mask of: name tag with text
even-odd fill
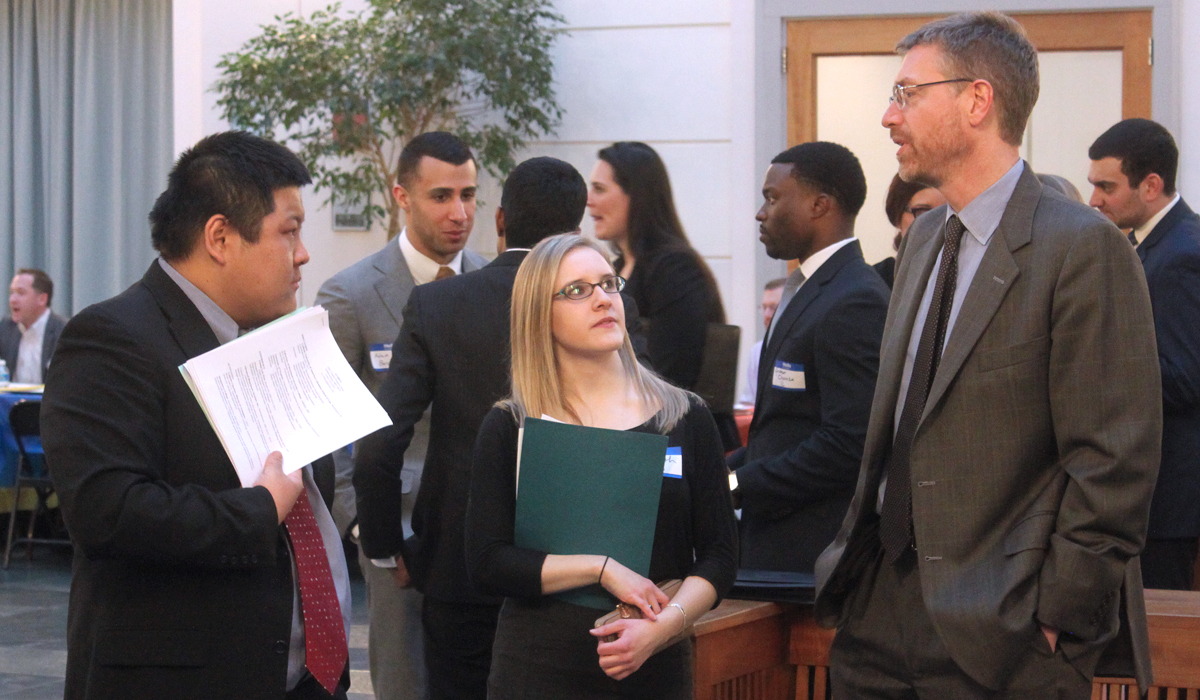
[[[787,391],[806,391],[804,368],[803,364],[796,364],[777,360],[773,369],[772,380],[772,387]]]
[[[678,478],[682,479],[682,458],[681,447],[668,447],[667,449],[664,467],[664,477]]]
[[[392,343],[378,343],[371,345],[369,353],[372,366],[375,371],[380,372],[385,372],[389,369],[392,352]]]

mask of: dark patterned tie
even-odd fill
[[[343,618],[327,555],[311,505],[306,491],[301,493],[285,521],[295,555],[300,588],[301,610],[305,636],[306,666],[315,679],[330,693],[334,693],[348,661],[348,650]]]
[[[439,267],[435,277],[435,281],[453,277],[456,273],[451,267],[444,265]]]
[[[958,216],[952,216],[947,223],[943,250],[935,288],[919,343],[902,412],[891,451],[885,465],[887,481],[881,513],[880,538],[889,562],[895,562],[913,541],[910,457],[913,439],[923,413],[938,366],[943,347],[957,280],[959,246],[965,229]]]
[[[1135,230],[1131,229],[1127,236],[1132,245],[1136,248],[1138,245],[1137,235]]]

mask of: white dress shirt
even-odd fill
[[[44,334],[51,312],[48,307],[32,325],[27,328],[22,324],[18,323],[18,327],[22,333],[18,351],[17,364],[12,380],[16,383],[33,384],[41,384],[43,380],[42,373],[42,359]]]
[[[406,226],[398,236],[400,248],[403,256],[415,283],[421,285],[435,280],[438,271],[442,264],[431,259],[416,249],[409,238]],[[462,274],[462,251],[460,250],[446,266],[451,268],[457,274]]]

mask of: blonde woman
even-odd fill
[[[710,413],[695,396],[669,384],[638,365],[625,330],[620,291],[624,284],[596,244],[576,234],[549,238],[533,249],[521,266],[514,286],[511,322],[513,395],[493,409],[483,423],[476,445],[466,531],[468,567],[477,588],[506,597],[497,628],[489,686],[489,698],[692,698],[692,641],[680,642],[652,656],[652,651],[708,611],[732,584],[736,573],[736,530],[720,441]],[[598,553],[547,554],[513,545],[517,428],[525,416],[543,416],[578,425],[665,434],[683,454],[682,478],[663,478],[649,579]],[[598,583],[617,599],[640,607],[646,619],[623,620],[592,630],[599,611],[562,602],[547,595]],[[685,581],[671,601],[652,582],[675,578]],[[614,643],[598,641],[610,633],[620,635]]]

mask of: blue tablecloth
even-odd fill
[[[17,463],[19,454],[17,445],[8,419],[10,408],[21,400],[31,400],[40,401],[42,397],[38,394],[7,392],[0,392],[0,443],[3,449],[3,464],[0,464],[0,487],[9,488],[15,484]],[[26,440],[26,448],[32,460],[35,473],[44,473],[44,466],[41,442],[38,438]]]

